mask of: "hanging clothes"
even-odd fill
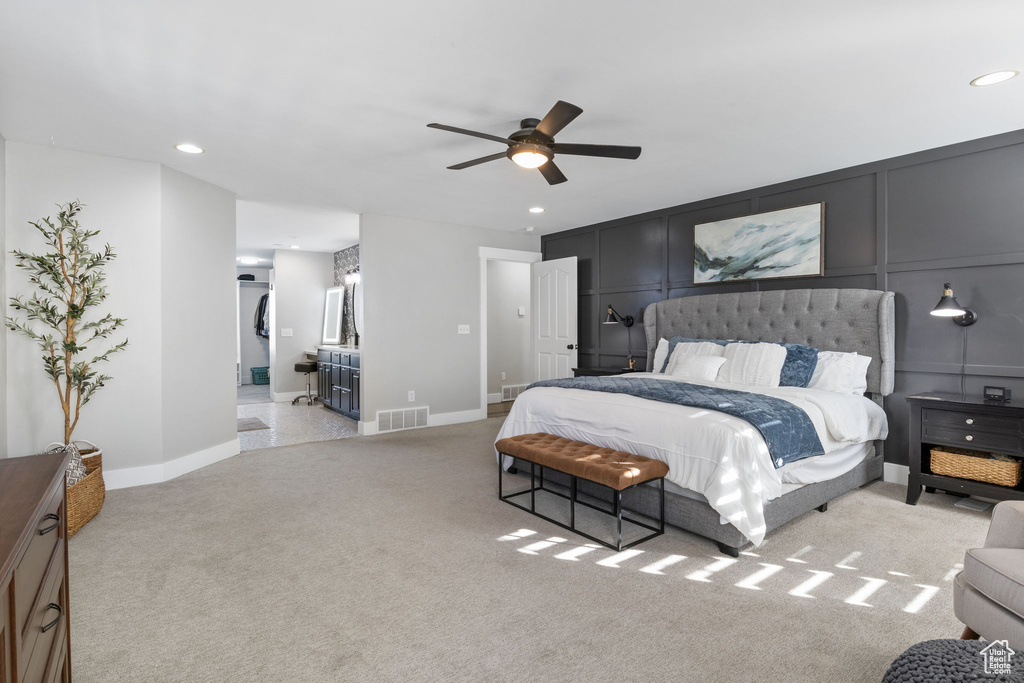
[[[264,294],[260,299],[256,308],[254,319],[254,324],[255,332],[257,336],[269,339],[270,334],[269,321],[269,294]]]

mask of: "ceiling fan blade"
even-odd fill
[[[501,159],[507,156],[505,152],[501,152],[495,154],[471,160],[447,167],[450,170],[460,170],[491,161]]]
[[[442,124],[434,123],[429,123],[427,127],[438,129],[471,136],[502,143],[509,145],[515,144],[515,141],[497,136]]]
[[[641,153],[641,147],[629,146],[584,144],[561,143],[552,143],[551,148],[557,154],[629,159],[637,159]]]
[[[536,131],[550,138],[552,138],[572,121],[582,113],[582,109],[569,103],[559,100],[556,103],[536,127]]]
[[[549,160],[544,164],[537,168],[551,186],[553,185],[568,181],[566,177],[554,163],[553,161]]]

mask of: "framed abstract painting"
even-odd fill
[[[820,202],[741,217],[694,225],[694,284],[703,284],[738,281],[824,276],[824,202]]]

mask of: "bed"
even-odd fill
[[[768,532],[813,509],[824,510],[830,500],[882,476],[884,429],[874,428],[878,439],[826,444],[826,455],[804,459],[775,470],[760,436],[751,434],[736,417],[705,411],[698,416],[711,426],[690,421],[701,409],[666,404],[635,397],[538,386],[520,394],[497,438],[541,431],[668,461],[670,469],[665,511],[667,523],[716,541],[722,551],[734,556],[749,542],[760,543]],[[884,420],[882,401],[893,389],[893,293],[853,289],[797,289],[777,291],[700,295],[658,302],[646,308],[643,318],[648,350],[647,371],[652,373],[658,340],[677,336],[700,339],[730,339],[801,344],[825,351],[855,352],[871,358],[867,373],[867,392],[835,407],[829,394],[795,387],[764,390],[804,409],[825,439],[834,420],[829,414],[862,414],[872,421]],[[642,514],[654,516],[659,498],[650,487],[637,487],[623,500],[626,506]],[[729,486],[721,487],[707,472],[728,462]],[[670,452],[677,440],[689,459],[679,460]],[[664,376],[637,374],[629,377],[665,380]],[[712,437],[702,432],[712,428]]]

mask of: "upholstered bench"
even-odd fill
[[[543,433],[535,433],[501,439],[494,445],[499,454],[511,456],[530,463],[530,489],[504,495],[502,457],[498,458],[499,480],[498,494],[501,500],[605,546],[620,551],[662,534],[664,530],[664,477],[668,471],[668,465],[662,461]],[[622,514],[622,492],[626,489],[657,480],[660,487],[660,517],[657,528]],[[578,530],[575,523],[576,503],[614,516],[617,523],[616,543],[610,543]],[[536,494],[539,490],[569,499],[570,503],[569,525],[536,512]],[[612,490],[611,511],[578,499],[577,479],[584,479]],[[569,475],[569,495],[544,487],[544,467]],[[622,542],[622,524],[623,520],[655,532],[625,545]],[[530,494],[530,506],[520,505],[510,499]],[[539,486],[535,467],[540,467]]]

